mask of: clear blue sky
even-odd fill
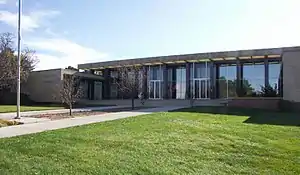
[[[291,46],[300,45],[300,24],[299,20],[300,12],[300,0],[228,0],[224,1],[216,0],[130,0],[123,1],[117,0],[29,0],[23,0],[23,45],[36,50],[40,62],[37,69],[43,69],[63,67],[70,65],[75,66],[79,63],[119,59],[175,54],[230,50]],[[0,0],[0,32],[8,31],[16,32],[16,15],[17,9],[16,0]]]

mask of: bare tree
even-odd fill
[[[71,117],[72,113],[72,108],[74,103],[75,103],[82,97],[83,93],[82,89],[80,85],[80,78],[77,76],[73,75],[69,75],[65,74],[63,78],[63,81],[61,85],[60,92],[60,99],[62,103],[67,105],[69,109],[69,114]]]
[[[190,100],[190,106],[191,108],[194,107],[195,99],[195,95],[194,90],[192,87],[191,90],[192,92],[190,98],[189,96]]]
[[[124,94],[128,95],[130,97],[131,101],[132,108],[133,110],[135,105],[134,103],[134,99],[138,96],[140,96],[142,100],[143,99],[145,94],[144,95],[142,91],[143,83],[143,79],[145,78],[146,74],[145,70],[140,66],[124,66],[117,68],[117,71],[118,75],[114,82],[117,86],[118,90]]]

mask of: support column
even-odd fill
[[[191,80],[190,75],[190,66],[191,68],[190,63],[186,63],[186,94],[185,98],[188,99],[192,98],[191,97],[190,80]]]
[[[190,71],[191,68],[190,63],[186,63],[186,94],[185,98],[188,99],[192,98],[191,97],[191,93],[190,82],[191,78]]]
[[[88,99],[90,100],[94,100],[94,80],[87,80],[88,82]]]
[[[167,66],[165,63],[163,66],[162,64],[163,79],[163,85],[162,83],[163,90],[162,88],[163,95],[163,99],[168,99],[168,71]]]
[[[220,65],[218,64],[216,64],[215,73],[215,80],[216,78],[215,85],[215,89],[214,87],[215,91],[215,98],[220,98],[220,89],[219,82],[220,74],[219,76],[220,72],[219,74],[220,70]]]
[[[281,62],[280,70],[280,74],[279,77],[280,75],[278,82],[279,82],[278,85],[279,96],[282,97],[283,97],[283,62]]]
[[[210,97],[211,99],[215,99],[216,97],[216,82],[215,69],[216,71],[215,66],[213,62],[209,62],[208,66],[209,64],[210,78]]]
[[[236,69],[237,67],[236,74],[236,78],[237,80],[236,83],[237,81],[236,86],[236,93],[237,93],[239,97],[244,96],[243,85],[243,66],[241,62],[239,61],[241,60],[237,60],[236,64],[237,62]]]
[[[104,80],[103,91],[104,92],[103,95],[104,99],[110,99],[110,70],[108,69],[104,69],[103,76],[104,76]]]
[[[176,79],[176,67],[173,67],[172,70],[172,88],[171,86],[172,90],[172,99],[176,99],[176,82],[177,84]]]
[[[267,87],[269,86],[269,66],[268,59],[267,61],[265,57],[264,64],[264,69],[265,67],[264,72],[264,80],[265,84],[264,82],[266,88]]]
[[[147,83],[148,79],[148,66],[143,66],[142,69],[144,76],[143,74],[142,85],[142,91],[145,99],[147,99],[149,95],[148,92],[148,81]]]
[[[91,93],[91,89],[90,80],[87,80],[87,84],[88,88],[86,89],[88,89],[87,96],[88,100],[91,100],[91,95],[90,95]]]

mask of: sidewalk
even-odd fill
[[[169,106],[167,107],[161,107],[144,109],[128,112],[122,112],[110,113],[99,115],[71,118],[58,120],[41,122],[39,123],[35,123],[20,125],[13,126],[0,128],[0,138],[10,137],[28,134],[41,132],[45,131],[71,127],[76,126],[84,125],[88,124],[101,122],[108,121],[125,118],[136,116],[153,113],[154,112],[165,112],[177,109],[183,108],[184,107],[176,106]]]
[[[21,116],[23,117],[35,115],[47,114],[51,114],[68,113],[69,111],[69,109],[59,109],[55,110],[51,110],[33,111],[21,112]],[[72,109],[73,112],[80,112],[87,111],[100,110],[111,109],[120,108],[131,107],[129,106],[104,106],[100,107],[94,107],[80,108]],[[16,117],[16,112],[12,112],[8,113],[0,113],[0,119],[10,120]]]

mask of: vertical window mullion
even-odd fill
[[[150,70],[150,66],[149,64],[148,75],[148,95],[151,100],[151,74],[150,76],[151,72]]]
[[[207,69],[207,60],[205,63],[205,79],[204,84],[205,88],[205,92],[204,96],[206,96],[203,98],[207,98],[208,95],[207,88],[208,90],[207,85],[207,72],[208,74]]]

